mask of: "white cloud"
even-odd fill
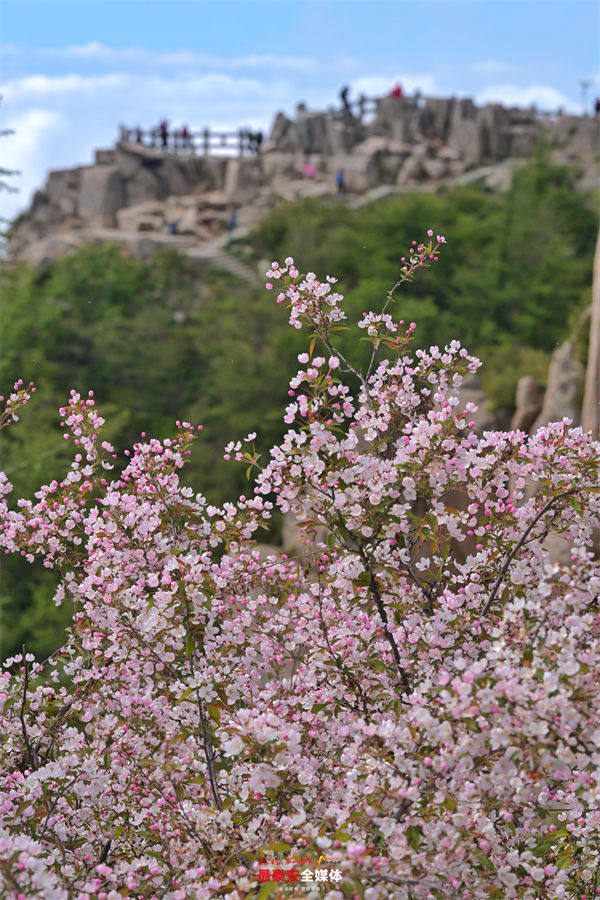
[[[495,77],[513,75],[521,69],[517,66],[511,65],[495,59],[487,59],[474,63],[471,67],[474,72],[480,75],[487,76],[493,76]]]
[[[35,101],[41,98],[49,98],[67,94],[78,95],[89,94],[104,89],[122,89],[126,82],[126,76],[118,73],[88,77],[77,75],[51,76],[43,75],[33,75],[11,80],[0,86],[0,93],[6,102],[16,101],[20,106],[28,101]]]
[[[3,166],[12,170],[18,170],[20,174],[9,179],[9,183],[18,189],[19,193],[1,193],[1,216],[9,219],[26,206],[29,198],[35,189],[41,186],[40,172],[44,172],[48,153],[59,152],[67,122],[60,113],[40,108],[32,108],[15,116],[11,123],[15,133],[3,138],[2,157]]]
[[[530,85],[526,87],[512,83],[504,83],[495,85],[490,85],[477,92],[475,100],[479,103],[500,103],[509,106],[527,107],[533,105],[544,111],[556,111],[560,106],[564,109],[573,108],[573,105],[565,95],[549,85]]]
[[[144,66],[153,70],[159,68],[178,69],[182,68],[236,70],[258,70],[263,69],[278,72],[313,73],[320,71],[331,71],[350,70],[358,65],[351,57],[331,57],[321,61],[305,56],[285,56],[273,54],[253,54],[227,58],[186,50],[164,53],[155,53],[138,47],[116,48],[95,42],[83,45],[75,45],[64,48],[44,48],[27,53],[27,60],[50,60],[57,62],[97,63],[123,68]],[[2,50],[6,55],[24,57],[25,49],[15,45],[3,45]]]

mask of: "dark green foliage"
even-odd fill
[[[10,389],[17,371],[36,383],[37,393],[21,414],[21,422],[1,433],[2,466],[13,483],[15,496],[31,497],[37,487],[67,473],[72,447],[63,440],[58,412],[73,387],[84,394],[93,389],[99,408],[107,421],[105,435],[121,452],[138,439],[142,430],[161,438],[173,433],[176,418],[205,425],[183,477],[215,502],[248,488],[242,467],[225,463],[222,450],[229,438],[243,436],[260,422],[260,447],[266,451],[281,434],[281,409],[287,395],[287,377],[294,364],[293,343],[286,343],[285,315],[264,292],[166,253],[145,264],[125,257],[114,247],[88,247],[58,262],[42,280],[25,268],[6,273],[3,295],[3,352],[0,367],[2,390]],[[45,570],[7,559],[1,568],[2,642],[0,653],[7,654],[24,639],[40,653],[56,645],[56,636],[34,625],[51,615],[52,575]],[[45,595],[45,612],[36,611],[36,600]],[[127,460],[120,454],[118,467]]]
[[[107,420],[106,437],[122,452],[144,432],[160,438],[172,433],[176,418],[205,425],[183,479],[216,503],[248,488],[242,468],[222,460],[224,444],[256,429],[262,453],[280,439],[289,378],[297,369],[296,355],[306,347],[306,333],[289,330],[286,309],[274,303],[274,295],[167,252],[145,262],[133,260],[116,247],[87,247],[56,263],[44,276],[25,268],[6,272],[3,294],[0,385],[5,392],[17,377],[35,381],[38,390],[18,425],[3,431],[1,468],[8,472],[17,496],[31,497],[38,486],[67,473],[70,447],[61,437],[58,412],[72,388],[94,391],[100,410]],[[417,322],[417,344],[445,343],[455,338],[482,357],[484,385],[496,406],[510,406],[518,376],[527,373],[543,378],[551,349],[565,338],[588,301],[597,219],[573,188],[573,173],[540,159],[518,171],[509,192],[498,196],[478,187],[460,188],[437,194],[403,195],[352,211],[338,201],[305,201],[280,207],[263,220],[245,249],[247,258],[283,259],[287,254],[319,275],[338,275],[348,317],[359,320],[363,310],[377,309],[400,273],[400,259],[413,239],[421,239],[430,226],[449,238],[439,263],[399,291],[392,311],[394,318]],[[59,644],[69,613],[51,606],[53,576],[39,564],[9,561],[1,567],[2,656],[25,641],[40,654]],[[368,344],[351,345],[342,331],[341,348],[358,363],[367,358]]]
[[[519,343],[550,352],[564,337],[589,297],[591,262],[597,227],[597,217],[573,188],[574,173],[541,159],[517,171],[510,191],[498,196],[476,187],[459,188],[436,195],[413,194],[383,201],[352,212],[341,204],[306,201],[276,210],[259,225],[257,236],[263,255],[291,255],[320,273],[327,271],[342,276],[349,307],[358,309],[379,301],[399,274],[399,260],[413,238],[420,239],[429,226],[448,237],[449,245],[439,266],[423,274],[404,293],[396,308],[406,321],[413,317],[420,325],[417,334],[423,343],[442,343],[455,336],[476,351],[492,343]]]

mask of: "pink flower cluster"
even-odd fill
[[[419,242],[413,240],[406,256],[401,258],[403,276],[402,281],[412,276],[418,269],[428,265],[439,260],[437,254],[442,244],[446,243],[446,238],[441,235],[437,235],[435,245],[433,239],[433,229],[428,229],[427,234],[428,242]]]
[[[290,429],[263,467],[253,449],[254,433],[225,450],[258,472],[253,490],[217,508],[181,484],[180,473],[198,430],[183,422],[172,440],[141,439],[121,476],[108,480],[115,452],[101,437],[102,423],[92,399],[74,394],[61,414],[76,454],[69,474],[13,507],[0,498],[0,547],[55,568],[61,579],[55,600],[73,606],[73,625],[61,650],[43,663],[21,654],[7,661],[0,682],[0,893],[9,900],[118,900],[125,896],[155,900],[246,900],[260,896],[259,867],[270,853],[326,860],[341,877],[322,881],[325,900],[432,900],[436,898],[546,900],[593,897],[600,887],[600,568],[591,543],[600,512],[599,445],[565,419],[528,437],[521,432],[475,434],[458,400],[462,379],[480,365],[457,342],[410,354],[406,341],[363,376],[357,397],[344,382],[346,362],[333,346],[330,327],[342,314],[339,298],[313,276],[301,278],[287,259],[293,322],[309,325],[326,342],[324,354],[302,353],[285,417]],[[301,537],[296,555],[259,552],[254,542],[276,507],[297,515]],[[550,563],[545,545],[551,534],[561,535],[572,557],[565,568]],[[384,313],[369,317],[369,324],[390,330]]]
[[[25,387],[22,379],[18,379],[14,384],[13,389],[7,398],[0,394],[0,403],[4,407],[0,407],[0,430],[12,422],[18,421],[17,411],[25,405],[31,399],[31,395],[35,393],[36,389],[32,381]]]
[[[292,257],[287,257],[283,266],[274,261],[271,269],[266,272],[267,277],[282,281],[287,290],[279,292],[277,302],[282,303],[288,300],[291,309],[290,324],[298,330],[304,324],[326,330],[331,324],[347,318],[340,306],[343,297],[337,293],[331,293],[331,287],[338,279],[328,276],[324,282],[320,282],[314,273],[310,272],[302,277],[294,265]],[[267,282],[266,289],[273,289],[273,283]]]

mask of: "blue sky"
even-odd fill
[[[595,0],[365,0],[270,0],[0,0],[0,41],[3,45],[1,83],[3,126],[16,128],[16,135],[2,140],[2,164],[21,169],[19,196],[2,195],[3,215],[11,215],[26,204],[33,189],[42,185],[47,170],[91,161],[94,148],[113,144],[119,122],[149,126],[165,116],[175,124],[268,127],[277,109],[292,113],[298,100],[316,109],[336,104],[340,86],[347,82],[355,94],[382,95],[398,80],[410,91],[419,88],[426,94],[472,96],[478,102],[496,101],[554,109],[560,106],[579,112],[582,98],[580,79],[590,79],[589,102],[600,92],[599,3]]]

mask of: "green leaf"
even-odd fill
[[[408,843],[412,848],[416,850],[419,848],[422,831],[420,826],[409,826],[406,831],[406,838]]]
[[[339,841],[343,843],[349,841],[350,837],[349,833],[345,832],[343,827],[334,833],[333,839]]]
[[[353,579],[353,583],[358,586],[369,586],[371,581],[370,576],[367,572],[362,572],[357,578]]]
[[[207,710],[211,718],[218,724],[220,724],[221,719],[220,715],[220,711],[218,706],[210,702],[207,706]]]
[[[494,867],[486,855],[479,849],[474,851],[474,854],[476,857],[487,870],[493,871]]]
[[[182,702],[191,694],[194,689],[193,687],[188,687],[176,701],[176,705],[180,704]]]
[[[188,635],[186,639],[185,646],[185,651],[186,657],[190,657],[195,649],[195,643],[194,639],[192,635]]]

